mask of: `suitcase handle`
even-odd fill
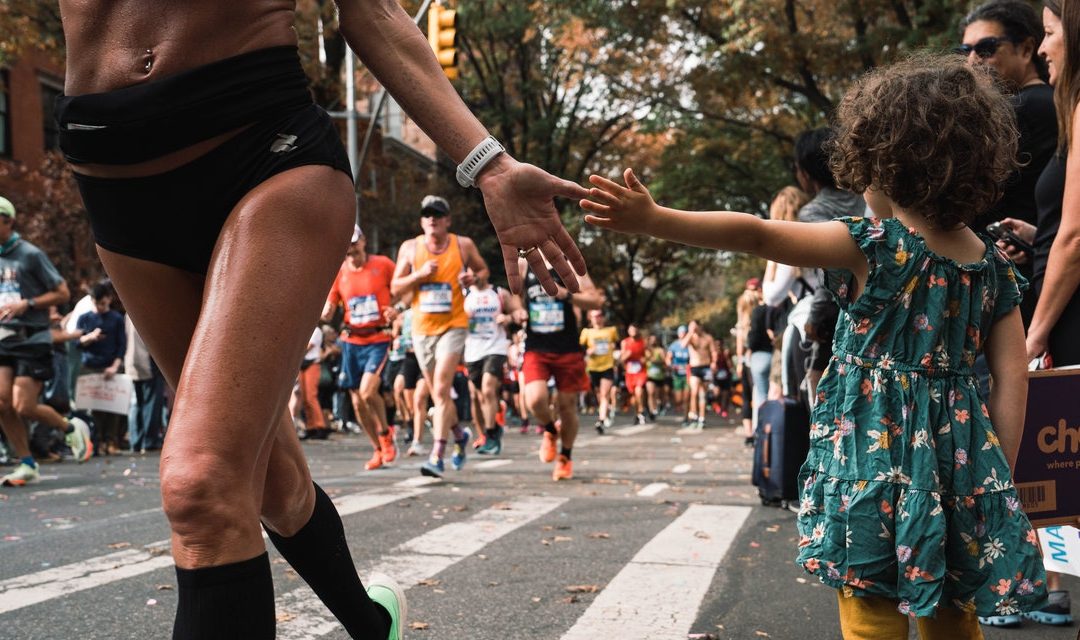
[[[771,424],[766,424],[763,429],[764,435],[764,441],[761,450],[761,464],[762,474],[765,479],[769,479],[771,470],[770,457],[771,433]]]

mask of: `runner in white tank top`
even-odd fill
[[[477,440],[477,453],[496,455],[501,452],[501,430],[494,421],[499,409],[499,396],[510,345],[507,328],[516,313],[519,321],[524,321],[525,313],[518,299],[505,290],[490,286],[485,277],[479,279],[465,298],[464,306],[468,321],[468,333],[465,344],[464,358],[468,369],[471,393],[475,401],[474,406],[479,408],[476,424],[483,427],[483,431]]]

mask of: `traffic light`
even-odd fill
[[[447,78],[451,80],[456,79],[458,74],[456,66],[457,61],[456,38],[456,11],[434,3],[428,9],[428,36],[429,42]]]

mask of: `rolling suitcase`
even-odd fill
[[[809,452],[809,412],[802,402],[792,399],[766,401],[759,410],[758,423],[755,430],[752,482],[758,489],[762,504],[786,508],[790,502],[798,500],[799,491],[798,482],[799,471]]]

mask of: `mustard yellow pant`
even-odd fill
[[[858,597],[844,595],[843,591],[838,591],[840,622],[844,640],[907,640],[909,636],[909,617],[897,611],[897,603],[890,599],[873,596]],[[919,617],[915,619],[920,640],[983,640],[983,636],[977,617],[974,613],[967,613],[953,607],[941,606],[934,618]]]

